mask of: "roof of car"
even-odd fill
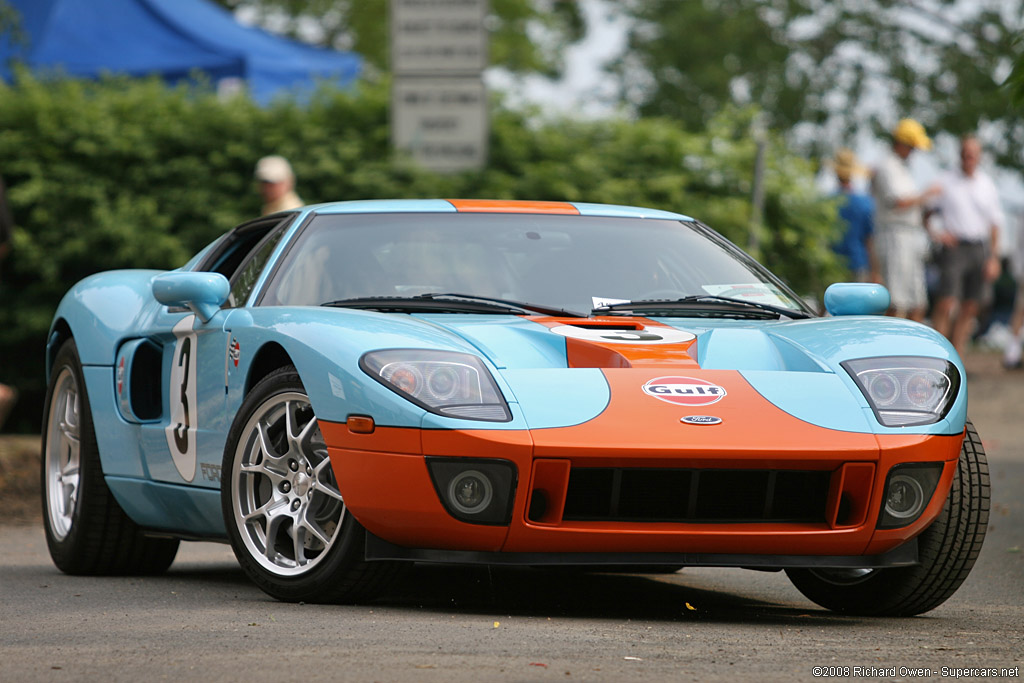
[[[668,211],[637,207],[575,202],[462,199],[396,199],[392,200],[362,200],[337,202],[304,207],[308,211],[314,211],[318,214],[428,212],[521,213],[528,214],[558,214],[634,218],[649,218],[679,220],[694,220],[688,216]]]

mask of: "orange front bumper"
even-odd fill
[[[576,427],[544,430],[428,430],[379,427],[371,434],[355,434],[343,423],[320,422],[340,488],[350,512],[372,533],[393,544],[407,548],[517,553],[682,553],[807,556],[869,556],[883,554],[905,543],[926,528],[940,512],[955,473],[963,436],[878,435],[837,432],[808,425],[780,412],[772,417],[771,431],[758,431],[760,418],[752,418],[742,437],[723,444],[722,433],[699,427],[690,432],[686,445],[670,445],[656,434],[626,434],[596,420]],[[562,517],[572,467],[628,467],[702,470],[744,469],[813,470],[827,471],[828,491],[823,520],[815,523],[760,522],[722,523],[607,521],[573,521]],[[475,525],[457,520],[447,513],[434,487],[426,464],[428,456],[498,458],[513,462],[518,472],[511,522],[508,526]],[[887,473],[893,465],[911,462],[944,462],[935,494],[918,520],[905,528],[876,530]],[[532,497],[544,495],[544,513],[529,515]]]

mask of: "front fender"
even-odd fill
[[[282,347],[298,371],[318,417],[333,422],[345,422],[350,414],[370,414],[380,426],[419,428],[426,417],[442,421],[447,428],[518,429],[526,426],[510,388],[490,361],[466,341],[445,329],[410,318],[351,309],[267,307],[235,310],[227,320],[232,346],[237,345],[238,366],[228,363],[229,406],[240,406],[257,351],[272,342]],[[368,351],[391,348],[443,349],[476,355],[484,362],[509,404],[513,421],[497,423],[435,416],[401,397],[364,373],[359,367],[359,358]]]

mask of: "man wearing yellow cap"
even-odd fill
[[[890,314],[918,321],[923,321],[927,304],[925,264],[929,243],[922,215],[922,206],[941,191],[935,187],[920,193],[909,171],[908,160],[915,149],[931,150],[931,141],[920,123],[912,119],[902,119],[893,130],[891,151],[878,166],[872,181],[872,191],[876,206],[876,243],[882,280],[890,292],[892,303]]]

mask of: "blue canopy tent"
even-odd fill
[[[195,71],[206,73],[215,84],[223,79],[242,79],[255,100],[265,103],[281,92],[307,93],[321,79],[346,87],[357,78],[363,62],[357,54],[311,47],[239,24],[230,13],[206,0],[6,0],[21,16],[21,40],[12,39],[10,31],[0,37],[0,77],[11,81],[13,62],[21,62],[37,73],[56,72],[76,77],[95,78],[106,72],[139,76],[157,74],[172,83],[190,76]]]

